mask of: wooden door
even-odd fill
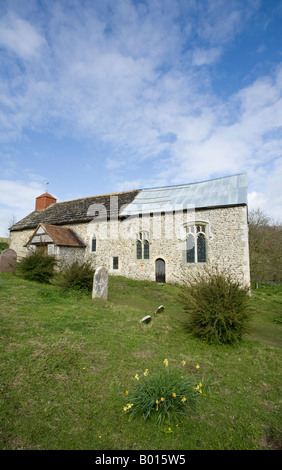
[[[160,258],[156,260],[155,264],[155,268],[156,282],[159,283],[164,283],[166,282],[165,269],[165,261],[162,259]]]
[[[43,254],[48,254],[48,248],[47,244],[45,245],[38,245],[36,246],[36,250],[45,253]]]

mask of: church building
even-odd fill
[[[215,267],[229,271],[233,279],[245,285],[250,283],[247,206],[247,174],[239,174],[195,183],[128,191],[59,202],[47,192],[36,198],[35,210],[10,228],[10,247],[16,251],[19,260],[33,250],[42,250],[57,257],[59,268],[75,260],[90,260],[93,267],[105,266],[110,275],[119,275],[140,280],[149,280],[161,283],[180,283],[207,267]]]

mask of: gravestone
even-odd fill
[[[144,317],[139,321],[142,323],[149,323],[151,321],[152,317],[149,315],[148,315]]]
[[[94,274],[93,285],[92,298],[102,298],[107,299],[108,293],[108,278],[109,276],[107,271],[104,266],[99,266],[96,270]]]
[[[159,306],[155,312],[155,314],[157,314],[161,312],[165,309],[164,305],[160,305],[162,306]]]
[[[15,272],[16,268],[17,257],[17,253],[12,249],[8,248],[1,253],[0,258],[0,272]]]

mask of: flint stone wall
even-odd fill
[[[77,250],[76,255],[82,259],[90,259],[93,267],[104,266],[111,275],[120,275],[139,280],[155,280],[155,259],[162,258],[166,263],[166,282],[175,283],[182,283],[184,279],[190,278],[205,266],[216,266],[220,269],[226,269],[234,279],[245,285],[250,285],[247,210],[246,206],[227,207],[198,210],[185,213],[171,213],[131,217],[125,220],[101,221],[93,219],[91,223],[69,224],[65,226],[73,229],[85,244],[87,248]],[[205,223],[207,228],[207,263],[186,263],[184,258],[185,236],[185,224],[193,221]],[[136,235],[141,231],[146,231],[150,233],[150,259],[137,259],[136,252]],[[26,250],[23,246],[32,234],[34,230],[18,231],[11,232],[11,239],[10,246],[17,251],[19,258],[26,255]],[[58,250],[57,256],[67,258],[72,257],[71,250],[67,248]],[[96,252],[91,253],[91,241],[94,233],[96,237]],[[118,257],[119,262],[118,269],[113,269],[113,257]]]

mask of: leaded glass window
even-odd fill
[[[199,234],[197,237],[197,261],[200,262],[206,262],[206,238],[204,234],[203,233],[199,233]]]
[[[203,263],[207,261],[207,245],[206,247],[207,242],[206,235],[207,233],[205,224],[187,225],[186,229],[187,233],[186,242],[186,263]]]
[[[136,242],[136,257],[138,260],[145,259],[149,259],[150,257],[150,242],[149,244],[150,233],[146,231],[143,231],[136,234],[137,241]]]
[[[143,245],[144,251],[144,259],[149,259],[149,244],[148,240],[145,240]]]
[[[142,259],[142,242],[139,240],[138,239],[136,245],[137,255],[137,259]]]
[[[92,237],[91,250],[92,252],[96,252],[96,236],[94,236]]]
[[[186,240],[186,259],[187,263],[191,263],[195,262],[195,240],[193,235],[191,234],[189,234]]]

